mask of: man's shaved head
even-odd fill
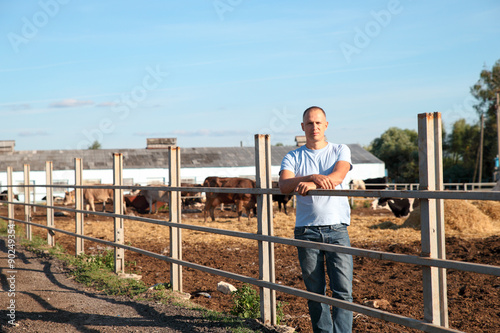
[[[326,119],[326,114],[324,110],[321,108],[317,106],[312,106],[308,108],[304,111],[303,115],[303,119],[304,119],[308,112],[314,110],[318,110],[322,112],[325,116]]]

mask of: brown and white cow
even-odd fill
[[[166,203],[170,201],[170,191],[158,190],[145,189],[141,189],[141,190],[138,195],[139,196],[143,196],[146,200],[148,202],[149,208],[149,213],[152,214],[153,212],[153,204],[155,203],[162,202]],[[158,205],[159,204],[155,205],[155,209],[154,213],[157,213],[158,209]]]
[[[206,223],[208,212],[213,221],[215,221],[215,208],[221,204],[236,204],[236,208],[238,215],[238,221],[240,221],[243,210],[243,207],[245,209],[249,220],[252,212],[256,206],[256,196],[251,194],[241,193],[220,193],[206,192],[206,201],[204,211],[204,219]],[[255,181],[246,178],[232,177],[207,177],[203,183],[203,187],[219,187],[242,188],[255,188]]]

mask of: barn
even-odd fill
[[[30,164],[30,183],[36,185],[45,185],[45,162],[50,160],[53,164],[53,184],[64,186],[60,189],[54,189],[54,196],[64,196],[65,185],[71,185],[75,183],[74,158],[81,158],[83,163],[83,178],[84,184],[111,184],[113,177],[113,153],[123,153],[124,174],[124,185],[144,185],[168,183],[168,146],[176,146],[176,138],[154,138],[147,140],[147,148],[139,149],[108,149],[86,150],[34,150],[18,151],[14,149],[15,143],[11,141],[0,141],[0,190],[5,190],[7,183],[7,167],[11,166],[13,170],[13,185],[24,183],[24,164]],[[244,177],[255,178],[255,154],[254,147],[197,147],[187,148],[181,147],[181,181],[200,185],[207,176]],[[385,176],[385,164],[358,144],[348,144],[352,153],[353,170],[349,174],[349,179],[362,179],[380,177]],[[289,151],[297,148],[297,146],[272,146],[271,151],[271,160],[273,180],[277,180],[282,157]],[[35,188],[34,200],[38,202],[45,196],[44,188]],[[24,200],[22,188],[15,188],[14,192],[20,195],[20,200]],[[296,139],[298,146],[301,140]]]

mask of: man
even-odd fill
[[[326,141],[325,134],[328,124],[324,110],[319,107],[314,106],[305,110],[303,116],[302,129],[305,133],[306,141],[305,145],[287,154],[284,158],[281,165],[279,185],[282,193],[291,193],[295,191],[300,195],[297,199],[296,221],[294,233],[296,239],[346,246],[350,246],[350,242],[347,227],[350,223],[350,209],[347,197],[327,196],[307,196],[308,190],[321,189],[347,189],[347,185],[342,182],[352,167],[350,149],[345,145],[334,144]],[[333,297],[346,301],[352,302],[352,277],[353,263],[351,255],[308,248],[298,247],[298,255],[305,285],[308,291],[324,295],[326,291],[325,262]],[[334,306],[330,314],[330,305],[308,300],[308,306],[314,332],[330,332],[344,333],[352,331],[352,312]]]

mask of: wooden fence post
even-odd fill
[[[55,227],[54,220],[54,209],[48,207],[53,206],[53,187],[46,187],[46,202],[47,210],[46,208],[47,224],[48,227]],[[45,169],[46,171],[46,185],[53,185],[53,163],[50,161],[46,161]],[[47,230],[47,239],[48,245],[52,247],[55,246],[55,233],[51,230]]]
[[[172,187],[181,187],[180,174],[180,147],[169,147],[169,185]],[[170,254],[173,259],[182,260],[182,236],[180,228],[170,227]],[[181,194],[178,190],[170,192],[169,212],[170,222],[181,224],[181,202],[180,198]],[[175,263],[171,263],[171,284],[174,291],[182,292],[182,266]]]
[[[77,186],[81,186],[83,182],[83,163],[81,158],[75,158],[75,185]],[[75,212],[75,233],[80,235],[84,235],[84,214],[81,212]],[[75,187],[75,206],[76,210],[83,210],[83,188]],[[75,256],[77,256],[84,253],[84,239],[76,236],[75,241]]]
[[[14,204],[10,203],[14,200],[13,178],[13,167],[9,166],[7,168],[7,174],[8,194],[8,202],[9,200],[8,208],[8,212],[9,224],[14,223],[12,220],[15,216]]]
[[[257,134],[255,137],[255,152],[256,174],[256,187],[263,189],[272,189],[271,164],[271,154],[270,139],[269,135],[261,135]],[[257,206],[258,234],[273,236],[273,206],[271,194],[259,194],[257,197]],[[274,248],[274,242],[258,241],[259,249],[259,277],[261,280],[274,283],[275,279]],[[260,287],[260,306],[262,321],[266,324],[276,325],[277,321],[276,314],[276,291],[268,288]]]
[[[24,186],[25,184],[24,191],[24,201],[26,205],[24,207],[25,217],[25,221],[27,222],[31,222],[31,207],[29,206],[30,202],[30,187],[29,189],[30,181],[30,165],[28,164],[24,164]],[[31,241],[32,239],[32,229],[30,224],[26,224],[25,227],[26,234],[26,238]]]
[[[436,175],[434,131],[434,115],[429,113],[418,114],[418,133],[420,190],[432,191],[436,189]],[[437,225],[436,199],[421,199],[421,229],[422,257],[434,258],[438,258]],[[424,320],[437,325],[442,325],[441,321],[439,277],[438,268],[429,266],[423,266],[423,290],[424,312]]]
[[[440,191],[444,190],[443,174],[442,141],[442,122],[441,113],[435,111],[434,116],[434,125],[435,165],[436,165],[435,172],[435,188]],[[445,239],[445,228],[444,205],[444,199],[436,199],[436,216],[437,220],[436,224],[437,228],[437,255],[439,259],[446,260]],[[447,294],[447,275],[445,268],[438,268],[439,291],[440,313],[440,324],[445,327],[449,327]]]
[[[120,153],[113,153],[113,186],[123,186],[123,155]],[[114,214],[124,215],[123,188],[114,188],[113,191],[114,194],[113,199]],[[114,217],[114,242],[120,244],[124,244],[124,225],[123,218],[119,217]],[[125,264],[124,259],[124,249],[115,247],[114,251],[115,269],[115,273],[124,272]]]

